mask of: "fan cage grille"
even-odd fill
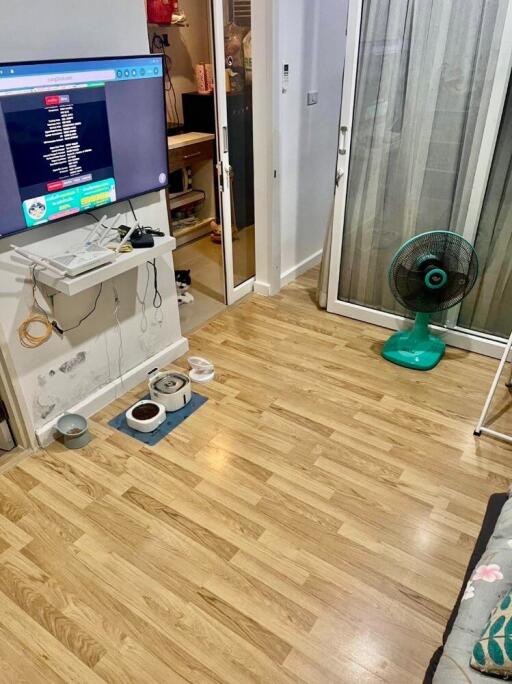
[[[445,231],[434,231],[421,234],[404,243],[393,258],[389,271],[389,283],[392,294],[401,305],[414,312],[433,313],[445,310],[454,306],[467,296],[475,284],[478,273],[478,262],[476,252],[469,242],[459,234]],[[430,268],[441,268],[447,273],[448,279],[445,286],[436,290],[429,289],[425,283],[425,276]]]

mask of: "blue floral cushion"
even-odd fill
[[[434,678],[434,684],[489,684],[491,680],[489,676],[490,672],[485,672],[474,653],[475,643],[481,641],[482,628],[485,624],[485,632],[492,623],[486,624],[497,605],[501,605],[504,598],[512,593],[512,499],[509,498],[502,510],[495,528],[486,549],[468,583],[453,628],[447,641]],[[497,653],[493,642],[497,641],[502,651],[504,650],[504,629],[507,623],[503,623],[492,638],[491,650]],[[489,660],[489,647],[486,643],[481,645],[485,655],[485,663]],[[512,671],[503,675],[512,677]],[[477,656],[482,656],[477,648]],[[501,640],[493,638],[498,635]],[[507,657],[504,651],[504,662]]]
[[[485,673],[503,676],[508,676],[512,674],[512,592],[509,591],[498,603],[492,612],[483,630],[480,638],[474,646],[471,661],[472,667]]]

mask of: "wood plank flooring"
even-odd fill
[[[254,296],[222,314],[191,337],[191,352],[213,359],[217,380],[199,389],[210,401],[160,444],[151,449],[109,428],[106,422],[144,392],[143,387],[116,402],[93,419],[93,442],[78,453],[56,444],[0,477],[0,682],[134,682],[321,683],[420,682],[457,594],[489,495],[507,489],[511,473],[512,451],[507,445],[472,436],[473,428],[497,362],[451,348],[437,370],[423,375],[391,365],[379,358],[379,348],[388,331],[318,311],[312,300],[316,274],[312,271],[270,300]],[[511,403],[504,389],[496,406],[499,412]],[[502,412],[501,427],[512,428],[512,412]]]

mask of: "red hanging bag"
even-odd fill
[[[178,8],[178,0],[148,0],[147,4],[148,22],[156,24],[167,25],[171,24],[173,13],[177,12]]]

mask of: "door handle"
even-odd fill
[[[222,194],[224,191],[224,165],[222,161],[219,161],[216,165],[218,179],[220,191]]]
[[[346,136],[348,131],[348,127],[346,126],[341,126],[340,130],[341,134],[341,137],[339,153],[341,155],[345,155],[346,153]]]
[[[223,126],[222,128],[223,144],[223,151],[224,153],[228,153],[228,131],[227,126]]]

